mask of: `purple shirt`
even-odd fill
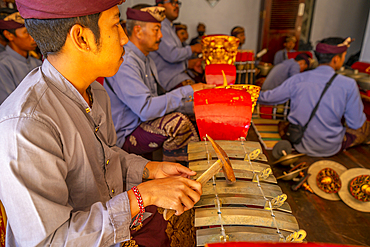
[[[359,89],[354,79],[339,74],[334,80],[323,97],[317,110],[315,115],[308,125],[300,144],[294,146],[295,149],[301,153],[317,157],[326,157],[334,155],[340,150],[343,139],[346,129],[341,122],[342,117],[344,117],[349,128],[356,129],[360,128],[367,119],[363,111],[364,107],[360,97]],[[306,124],[314,107],[318,101],[321,94],[326,84],[335,72],[330,66],[322,65],[313,70],[297,74],[291,77],[278,87],[272,90],[261,92],[259,97],[258,102],[262,104],[281,104],[291,99],[290,112],[288,118],[289,122],[303,126]]]
[[[184,72],[187,68],[187,64],[188,60],[192,55],[191,47],[189,46],[184,47],[176,34],[175,28],[171,22],[167,18],[162,22],[162,26],[161,30],[163,35],[162,40],[157,51],[151,52],[149,55],[154,61],[157,67],[160,82],[163,88],[169,91],[175,87],[183,81],[192,79]]]
[[[262,86],[262,90],[271,90],[277,87],[282,84],[285,80],[296,74],[300,73],[300,67],[298,63],[293,59],[288,59],[277,65],[273,67],[269,73],[268,73],[267,77]]]
[[[171,112],[177,111],[187,114],[194,114],[193,109],[193,102],[191,101],[193,94],[193,90],[191,86],[187,85],[158,96],[157,87],[154,76],[158,79],[158,75],[155,62],[149,56],[145,56],[130,40],[125,47],[126,52],[124,56],[124,61],[121,65],[119,70],[115,76],[106,79],[114,91],[111,90],[107,83],[104,83],[104,86],[107,91],[111,101],[112,113],[113,120],[117,134],[117,146],[122,147],[125,141],[125,138],[129,135],[143,122],[161,117]]]

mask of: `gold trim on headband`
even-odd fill
[[[161,22],[162,21],[166,18],[165,12],[165,8],[163,7],[156,6],[154,7],[149,7],[140,9],[141,11],[146,12],[147,12],[153,16],[156,20]]]

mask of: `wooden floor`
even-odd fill
[[[294,215],[299,223],[300,228],[307,232],[306,240],[309,242],[315,242],[341,244],[349,245],[370,246],[370,213],[365,213],[357,211],[349,207],[342,201],[329,201],[301,188],[295,192],[289,187],[298,182],[278,180],[278,184],[282,189],[284,193],[288,196],[287,200],[291,207]],[[332,160],[340,163],[349,169],[352,168],[365,168],[370,169],[370,145],[364,145],[349,149],[337,155],[324,159]],[[271,167],[275,176],[282,175],[283,171],[290,169],[285,166],[275,165]],[[309,165],[324,158],[318,158],[303,156],[295,164],[305,161]],[[258,141],[258,137],[251,127],[248,134],[248,140],[254,141]],[[270,164],[275,160],[272,155],[272,151],[263,150],[268,157]]]

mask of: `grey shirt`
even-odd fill
[[[129,227],[131,220],[130,206],[125,187],[128,189],[142,181],[143,170],[148,161],[138,156],[128,154],[116,146],[116,136],[110,110],[110,103],[107,93],[99,83],[93,82],[89,88],[93,102],[90,108],[79,92],[46,59],[42,66],[34,69],[0,107],[0,130],[2,134],[0,141],[0,168],[1,172],[0,189],[0,198],[5,207],[8,218],[6,246],[108,246],[130,239]]]

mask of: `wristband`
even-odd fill
[[[142,225],[143,215],[145,211],[144,204],[143,206],[143,201],[140,193],[137,187],[135,186],[130,190],[132,190],[137,200],[140,211],[135,218],[131,226],[131,228],[137,224],[140,226]]]

